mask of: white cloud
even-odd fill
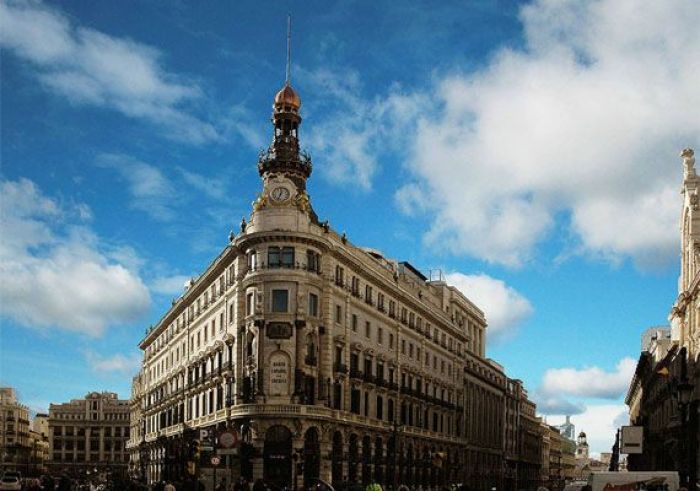
[[[574,402],[558,397],[544,397],[539,394],[535,393],[534,396],[537,406],[538,413],[548,415],[572,415],[584,413],[586,409],[585,404],[578,402]]]
[[[43,328],[57,327],[65,330],[79,332],[94,336],[100,335],[107,326],[137,320],[148,308],[151,302],[148,291],[138,275],[110,257],[110,251],[104,251],[95,235],[84,226],[72,224],[70,211],[62,207],[55,201],[43,195],[33,182],[23,179],[17,181],[1,181],[0,186],[3,213],[0,222],[0,299],[0,314],[28,327]]]
[[[64,14],[39,2],[15,0],[0,2],[0,45],[32,64],[40,81],[49,89],[68,98],[75,103],[107,107],[133,118],[143,119],[162,127],[169,136],[193,143],[209,142],[221,138],[216,128],[193,114],[190,106],[202,96],[198,86],[164,70],[160,61],[160,53],[153,48],[127,39],[113,37],[91,29],[73,25]]]
[[[501,281],[484,274],[472,275],[467,275],[460,273],[450,273],[445,275],[447,283],[456,287],[469,299],[484,311],[488,325],[488,333],[489,339],[503,340],[514,335],[515,329],[533,313],[534,309],[528,300],[518,292]]]
[[[93,371],[111,374],[115,373],[126,374],[135,374],[139,369],[141,364],[142,358],[137,352],[127,356],[123,354],[119,353],[109,356],[103,356],[92,351],[87,351],[85,354],[87,362]]]
[[[226,196],[226,188],[225,181],[218,177],[209,177],[179,168],[179,170],[185,183],[209,197],[215,200],[223,200]]]
[[[538,391],[545,396],[556,396],[567,395],[571,396],[615,399],[623,396],[626,392],[636,367],[636,360],[626,357],[619,361],[614,371],[607,372],[598,367],[587,367],[582,369],[572,368],[558,368],[548,369],[543,376],[542,383]]]
[[[415,178],[396,194],[401,210],[413,212],[426,211],[435,217],[425,240],[459,254],[467,254],[489,262],[517,267],[530,260],[560,219],[576,239],[575,252],[617,261],[631,257],[640,268],[675,260],[680,201],[676,194],[682,175],[678,150],[700,140],[700,119],[691,108],[700,107],[700,88],[696,75],[700,70],[700,38],[697,34],[700,12],[694,0],[655,1],[609,0],[590,2],[539,0],[525,7],[521,16],[525,32],[526,48],[502,50],[480,71],[443,77],[429,96],[432,109],[421,116],[412,135],[415,143],[408,153],[408,166]]]
[[[382,152],[389,152],[401,148],[407,129],[427,100],[423,94],[407,94],[397,86],[393,86],[386,98],[367,101],[362,98],[360,81],[357,73],[346,69],[340,74],[325,68],[306,72],[300,67],[297,71],[303,83],[309,85],[311,93],[323,93],[325,98],[311,102],[309,132],[305,140],[310,146],[315,156],[324,162],[319,168],[330,180],[343,183],[351,183],[363,190],[370,190],[372,180],[378,169],[378,158]]]
[[[621,404],[610,404],[608,405],[592,405],[586,408],[584,412],[576,415],[571,418],[571,422],[576,426],[576,433],[585,432],[591,453],[598,454],[602,452],[610,452],[614,443],[616,431],[619,427],[618,424],[621,420],[620,414],[627,412],[625,406]],[[547,422],[551,425],[559,425],[565,422],[565,418],[563,414],[558,416],[547,416]]]
[[[114,154],[104,154],[99,156],[96,162],[100,166],[112,169],[118,173],[127,183],[132,199],[131,203],[134,208],[146,213],[156,220],[169,221],[176,217],[172,206],[176,196],[173,184],[157,167],[126,155]]]
[[[155,278],[150,285],[151,291],[159,294],[168,295],[178,295],[178,296],[184,292],[184,285],[193,277],[184,275],[176,275],[172,276]]]

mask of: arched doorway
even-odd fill
[[[359,458],[359,447],[358,436],[355,434],[351,434],[349,441],[349,461],[348,478],[349,482],[353,483],[357,482],[357,465]]]
[[[342,472],[343,466],[343,437],[341,432],[338,431],[333,434],[332,449],[332,484],[337,487],[343,480]]]
[[[383,441],[381,437],[377,437],[375,440],[374,465],[374,475],[376,483],[384,483],[384,474],[383,470],[384,458]]]
[[[371,455],[372,451],[371,449],[372,445],[370,436],[366,436],[363,438],[362,453],[362,481],[363,485],[369,484],[371,480]]]
[[[312,486],[313,482],[312,481],[319,478],[320,472],[320,446],[318,434],[318,430],[313,426],[306,431],[304,439],[304,488],[307,489]]]
[[[263,458],[263,477],[266,481],[270,481],[280,487],[286,486],[291,487],[292,467],[292,434],[287,427],[280,425],[269,427],[265,435]]]

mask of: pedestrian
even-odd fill
[[[366,487],[365,491],[383,491],[383,490],[380,484],[379,484],[374,480],[372,480],[370,484]]]

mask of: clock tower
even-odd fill
[[[299,127],[302,119],[300,115],[301,99],[288,81],[274,96],[272,122],[274,128],[272,141],[269,147],[260,153],[258,161],[258,170],[263,182],[263,188],[253,203],[253,213],[247,228],[247,232],[271,229],[301,230],[308,227],[313,223],[318,224],[318,219],[311,206],[305,184],[312,171],[311,158],[304,152],[300,151],[299,140]]]

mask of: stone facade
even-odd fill
[[[17,399],[15,388],[3,387],[0,390],[0,463],[3,469],[27,469],[31,463],[30,423],[28,407],[20,403]]]
[[[219,475],[231,480],[240,474],[253,481],[261,478],[279,485],[310,484],[315,477],[334,483],[379,481],[388,484],[440,484],[465,481],[480,489],[502,486],[507,378],[501,366],[485,357],[486,321],[483,312],[460,292],[440,279],[427,279],[409,263],[396,261],[373,249],[359,247],[317,217],[305,186],[312,169],[311,158],[299,151],[300,99],[288,84],[275,97],[273,118],[274,136],[269,149],[260,155],[258,166],[263,188],[253,203],[251,217],[242,220],[240,229],[202,275],[188,283],[185,291],[156,325],[148,329],[140,345],[144,355],[142,371],[133,381],[130,451],[132,472],[148,482],[164,479],[181,480],[210,473],[208,454],[221,432],[233,432],[241,442],[233,455],[225,455]],[[517,402],[529,425],[535,424],[534,406],[521,394]],[[528,439],[528,452],[538,452],[535,444]]]
[[[52,472],[64,472],[77,477],[84,477],[89,472],[124,474],[127,467],[129,456],[126,449],[126,443],[129,437],[129,400],[119,400],[117,394],[106,392],[92,392],[82,399],[74,399],[67,403],[51,404],[49,408],[49,466]]]
[[[696,173],[694,151],[686,148],[681,154],[683,162],[682,208],[680,224],[681,252],[680,276],[678,282],[678,296],[669,315],[670,328],[651,328],[642,335],[642,351],[625,402],[629,406],[631,424],[644,427],[643,453],[629,455],[628,464],[630,470],[659,470],[676,469],[680,471],[682,484],[694,490],[700,468],[700,459],[698,448],[700,441],[699,411],[700,406],[700,317],[697,313],[700,308],[700,204],[698,194],[700,186],[700,179]],[[687,388],[688,400],[679,405],[682,388]]]

